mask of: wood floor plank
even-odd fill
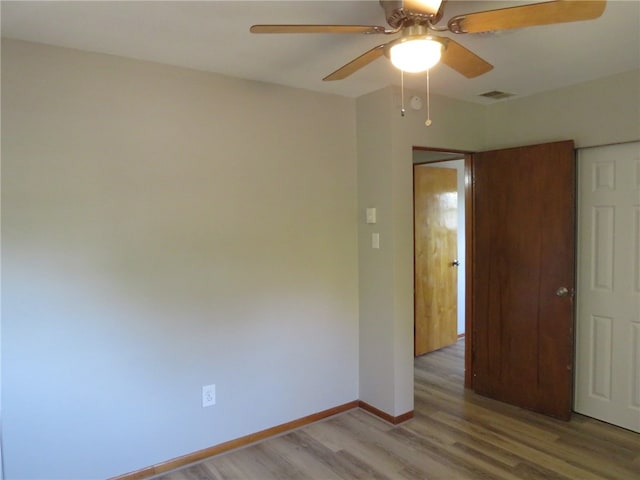
[[[156,480],[285,480],[290,479],[333,480],[367,479],[384,480],[478,480],[640,480],[640,435],[578,414],[569,422],[560,421],[483,397],[464,389],[464,338],[457,344],[415,359],[415,410],[413,419],[395,426],[361,410],[352,410],[258,444],[208,459],[198,464],[161,476]]]
[[[210,472],[211,471],[216,480],[241,480],[247,477],[247,475],[243,470],[238,467],[234,461],[235,455],[231,456],[223,456],[217,457],[215,462],[206,461],[206,465]],[[181,480],[179,477],[171,480]]]
[[[203,464],[197,464],[184,469],[178,472],[169,473],[163,477],[166,480],[222,480],[224,477],[217,476]]]
[[[440,462],[445,464],[449,470],[446,474],[450,477],[453,475],[476,479],[497,479],[512,480],[513,477],[510,475],[505,465],[500,466],[498,462],[491,461],[487,461],[480,456],[476,457],[469,455],[462,449],[458,448],[454,445],[446,445],[440,442],[437,437],[424,435],[419,436],[411,433],[408,429],[399,429],[390,433],[391,435],[399,436],[403,443],[415,446],[417,452],[426,455],[432,455],[439,459]]]
[[[581,468],[575,467],[564,460],[546,452],[529,446],[525,442],[514,439],[507,433],[495,430],[490,425],[473,423],[461,418],[442,413],[443,414],[436,414],[438,419],[452,426],[456,426],[465,431],[471,432],[479,438],[483,438],[487,439],[497,447],[511,452],[521,457],[523,461],[528,460],[551,471],[570,479],[593,480],[600,480],[603,478]],[[486,434],[491,431],[491,436]]]
[[[395,440],[386,432],[379,431],[367,426],[366,420],[361,417],[368,414],[361,412],[350,412],[340,417],[345,433],[356,436],[361,444],[367,446],[370,452],[367,456],[360,458],[364,461],[373,461],[381,457],[393,462],[395,465],[399,466],[398,471],[408,469],[423,472],[424,477],[418,478],[451,479],[451,468],[433,453],[429,452],[423,455],[416,455],[415,447],[407,443],[402,443]],[[465,476],[459,478],[470,478]],[[398,430],[394,428],[390,431]]]
[[[340,480],[344,478],[340,473],[339,469],[334,468],[340,464],[330,461],[333,456],[333,452],[325,448],[310,449],[310,441],[305,441],[302,436],[294,432],[265,443],[265,448],[269,455],[275,457],[280,457],[299,472],[304,472],[304,475],[313,478],[321,478],[329,480]],[[300,478],[300,473],[296,473],[293,478]]]
[[[467,449],[476,452],[480,455],[488,457],[505,466],[511,468],[516,467],[522,459],[509,452],[497,448],[493,445],[481,439],[476,438],[468,433],[459,431],[439,422],[435,422],[431,419],[424,421],[421,417],[417,417],[417,421],[405,427],[415,432],[420,435],[437,435],[448,439],[451,443],[451,447],[456,446],[461,449]]]
[[[362,462],[369,464],[371,468],[378,472],[391,478],[393,478],[406,467],[405,463],[396,458],[396,457],[378,446],[369,442],[363,442],[362,439],[350,432],[348,428],[340,428],[340,424],[334,418],[326,422],[320,422],[305,428],[306,432],[336,452],[347,452],[351,456]],[[361,415],[367,415],[365,412]]]

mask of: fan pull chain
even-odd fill
[[[427,69],[427,73],[426,92],[427,114],[427,118],[425,122],[425,126],[429,127],[432,123],[432,121],[430,117],[430,80],[429,75],[430,69]]]
[[[404,97],[404,71],[400,69],[401,73],[401,116],[404,117],[406,112],[405,108]]]

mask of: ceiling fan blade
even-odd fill
[[[254,25],[250,27],[250,33],[258,33],[262,34],[267,33],[342,33],[370,34],[385,33],[385,28],[381,26],[359,25]]]
[[[344,79],[372,62],[384,54],[384,50],[385,44],[381,44],[369,50],[355,59],[341,67],[323,79],[323,81],[331,81]]]
[[[539,3],[456,16],[449,21],[448,26],[453,33],[474,33],[503,30],[526,27],[580,21],[598,18],[604,11],[606,4],[606,0],[558,0],[547,2]]]
[[[473,78],[481,75],[493,69],[492,65],[457,42],[451,39],[440,37],[446,47],[442,54],[441,62],[468,78]]]

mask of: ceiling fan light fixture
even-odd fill
[[[422,72],[428,70],[439,62],[442,54],[443,44],[429,36],[424,37],[412,38],[404,38],[390,46],[389,53],[390,60],[395,67],[405,72],[412,73]]]

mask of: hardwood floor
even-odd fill
[[[393,426],[359,409],[350,411],[273,439],[210,459],[157,478],[164,480],[219,480],[234,479],[267,480],[302,479],[456,479],[569,479],[578,480],[617,479],[621,480],[640,479],[640,435],[576,414],[570,422],[559,421],[482,397],[463,389],[464,345],[462,340],[456,345],[415,359],[415,418],[400,425]]]

